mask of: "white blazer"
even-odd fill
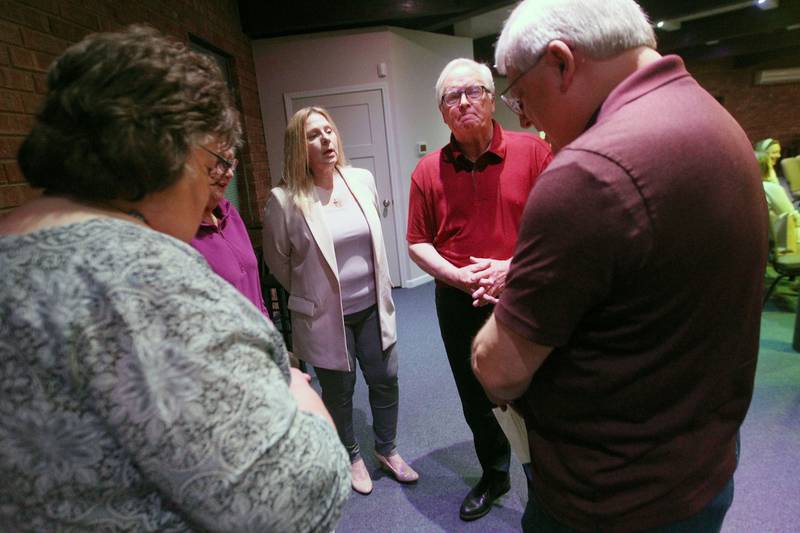
[[[272,189],[266,205],[263,229],[263,244],[264,256],[271,272],[289,293],[288,306],[292,313],[292,341],[294,354],[311,365],[333,370],[352,371],[347,352],[338,270],[333,241],[325,221],[323,210],[315,190],[307,215],[295,206],[285,188],[277,187]],[[381,229],[378,197],[373,176],[369,171],[352,167],[342,168],[341,176],[364,214],[371,234],[376,294],[383,350],[388,350],[396,341],[395,309],[391,295],[391,283],[388,271],[388,262]]]

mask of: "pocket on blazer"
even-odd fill
[[[317,307],[316,303],[310,300],[298,296],[290,295],[287,302],[289,310],[308,316],[313,316]]]

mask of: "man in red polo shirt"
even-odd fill
[[[512,80],[501,99],[525,120],[548,132],[557,153],[527,202],[505,290],[493,314],[475,339],[473,368],[490,397],[513,403],[525,414],[534,473],[522,531],[539,533],[612,532],[718,532],[733,497],[733,474],[737,461],[738,432],[752,395],[758,349],[763,278],[767,248],[767,214],[758,170],[747,136],[729,113],[689,75],[680,57],[658,54],[653,30],[639,6],[631,0],[527,0],[514,9],[496,46],[497,68]]]
[[[509,490],[509,444],[491,411],[493,406],[470,369],[470,347],[473,337],[491,313],[494,303],[505,286],[505,277],[516,240],[522,211],[535,180],[551,159],[549,147],[536,136],[526,133],[506,132],[492,119],[495,108],[494,85],[489,67],[464,58],[451,61],[443,70],[436,84],[437,102],[444,121],[452,132],[451,143],[421,159],[412,175],[407,239],[411,258],[425,271],[436,279],[436,306],[440,329],[467,423],[472,430],[476,453],[483,471],[481,480],[467,495],[460,509],[460,518],[472,521],[488,513],[494,500]]]

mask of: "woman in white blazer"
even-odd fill
[[[294,355],[314,366],[322,388],[322,397],[336,424],[339,435],[351,458],[352,486],[359,493],[370,494],[372,482],[354,435],[352,417],[352,399],[356,379],[355,364],[357,359],[367,383],[375,433],[375,455],[381,466],[402,483],[415,482],[419,476],[399,455],[395,444],[398,407],[397,363],[395,314],[385,248],[380,223],[378,199],[373,177],[369,171],[346,166],[340,135],[329,113],[320,107],[307,107],[297,112],[290,120],[285,134],[284,173],[280,186],[272,189],[265,211],[263,245],[265,258],[272,273],[290,294],[288,305],[292,313],[292,336]]]

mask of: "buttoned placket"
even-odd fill
[[[239,251],[235,248],[231,242],[227,239],[221,229],[220,225],[213,226],[213,230],[226,244],[231,252],[234,258],[235,257],[240,268],[240,273],[244,274],[246,270],[241,260]],[[218,224],[221,224],[222,219],[218,219]]]

